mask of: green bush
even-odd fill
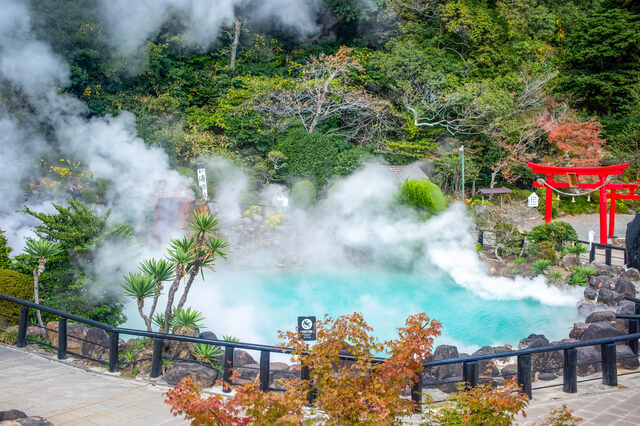
[[[33,298],[33,278],[27,275],[14,271],[6,269],[0,269],[0,293],[10,296],[22,299],[29,300]],[[20,306],[11,302],[0,300],[0,313],[7,316],[10,322],[16,322],[20,314]]]
[[[560,221],[554,221],[556,222],[547,223],[534,227],[527,235],[528,240],[534,244],[545,241],[551,243],[554,249],[566,244],[575,242],[578,238],[577,234],[574,228],[568,223]]]
[[[4,235],[4,231],[0,230],[0,268],[7,268],[11,262],[10,260],[9,253],[13,250],[7,245],[8,243],[6,238]]]
[[[547,259],[554,265],[557,261],[557,255],[555,250],[551,242],[547,241],[542,241],[537,243],[531,244],[527,246],[527,255],[533,259],[537,260],[542,259]]]
[[[294,206],[303,208],[308,207],[314,204],[316,200],[316,190],[314,185],[311,181],[307,180],[302,181],[298,182],[293,186],[290,194],[292,203]]]
[[[446,201],[439,187],[428,180],[424,179],[418,179],[414,180],[406,180],[400,187],[399,202],[429,215],[437,214],[446,209]]]
[[[551,266],[551,261],[547,259],[540,259],[536,261],[531,265],[531,270],[537,274],[538,275],[543,273],[548,270]]]
[[[589,278],[594,276],[597,274],[597,270],[595,268],[588,266],[576,266],[568,278],[568,284],[574,286],[587,286]]]

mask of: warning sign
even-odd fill
[[[298,316],[298,329],[301,339],[307,341],[316,340],[316,331],[315,327],[316,321],[316,316]]]

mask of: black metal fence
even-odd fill
[[[625,298],[635,302],[635,314],[617,315],[618,318],[628,321],[628,331],[627,335],[538,347],[527,349],[441,360],[424,362],[425,372],[435,368],[455,364],[462,364],[462,379],[458,380],[424,383],[422,374],[412,388],[411,398],[420,406],[424,387],[429,387],[460,382],[468,386],[476,386],[480,381],[481,365],[499,359],[516,357],[517,361],[517,371],[507,376],[515,375],[519,384],[528,396],[532,397],[532,390],[546,387],[532,388],[532,375],[541,371],[562,369],[563,383],[550,386],[561,386],[564,392],[573,393],[577,392],[578,347],[599,346],[602,360],[602,383],[609,386],[616,386],[618,378],[616,352],[616,343],[626,343],[630,348],[634,357],[638,358],[638,340],[640,336],[640,299],[629,297]],[[291,349],[282,347],[178,335],[116,327],[31,302],[0,294],[0,299],[15,303],[21,306],[17,338],[17,347],[24,347],[27,342],[27,331],[30,309],[37,309],[59,317],[57,346],[47,345],[57,350],[57,358],[64,359],[70,354],[83,358],[87,357],[67,350],[69,320],[104,330],[109,336],[108,345],[103,345],[108,351],[108,361],[89,358],[108,366],[110,373],[127,363],[119,360],[119,335],[130,335],[153,339],[150,378],[158,378],[161,374],[164,341],[199,343],[224,347],[223,376],[223,390],[229,393],[232,382],[232,373],[234,366],[234,350],[241,349],[260,352],[258,381],[260,389],[264,391],[273,390],[270,386],[270,358],[272,353],[291,354]],[[538,370],[532,370],[532,355],[549,353],[550,352],[562,352],[562,366]],[[309,381],[310,373],[309,368],[301,367],[299,374],[300,379]],[[341,360],[354,360],[352,355],[340,355]],[[376,357],[372,362],[383,362],[384,358]],[[623,374],[637,374],[639,370]]]
[[[627,253],[625,248],[619,247],[609,244],[603,244],[579,240],[578,242],[582,243],[588,246],[591,244],[591,247],[589,251],[589,263],[595,261],[598,255],[604,255],[604,264],[611,266],[614,260],[617,260],[616,264],[627,265]]]

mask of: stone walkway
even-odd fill
[[[43,416],[57,425],[160,425],[189,424],[185,421],[172,416],[162,394],[168,387],[86,370],[55,360],[48,359],[23,350],[0,344],[0,411],[18,409],[30,416]]]
[[[168,388],[164,386],[87,370],[35,354],[28,351],[0,344],[0,410],[17,409],[23,411],[28,415],[46,417],[57,425],[175,425],[188,423],[180,418],[175,418],[171,415],[162,395]],[[612,425],[627,426],[640,425],[640,374],[619,376],[619,387],[613,388],[602,385],[599,379],[578,384],[579,393],[572,395],[562,393],[560,388],[534,390],[534,397],[527,410],[527,417],[518,419],[518,424],[529,425],[542,423],[552,409],[566,404],[577,416],[583,418],[583,425]],[[419,416],[411,416],[407,424],[421,424]],[[534,388],[541,383],[536,381]]]

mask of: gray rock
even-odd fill
[[[67,323],[67,350],[71,352],[81,353],[83,340],[79,340],[85,338],[88,330],[86,326],[76,323]],[[52,346],[57,346],[58,334],[58,321],[51,321],[46,324],[48,330],[47,335]]]
[[[634,297],[636,296],[636,289],[634,285],[631,281],[623,277],[621,277],[616,280],[615,289],[614,287],[615,292],[622,294],[622,295]]]
[[[602,288],[611,289],[615,286],[615,282],[611,276],[603,275],[598,275],[589,279],[589,286],[596,290],[596,291]]]
[[[214,332],[210,331],[203,331],[205,332],[201,332],[199,335],[200,338],[207,339],[218,340],[218,338],[216,334]]]
[[[458,391],[458,385],[461,381],[462,383],[462,378],[463,377],[459,376],[458,377],[454,377],[447,379],[448,383],[442,384],[438,386],[439,390],[445,393],[453,393]]]
[[[637,369],[640,365],[638,358],[633,352],[629,346],[624,344],[622,345],[616,345],[616,359],[618,367],[628,369]]]
[[[595,300],[597,297],[597,291],[593,288],[589,286],[587,287],[586,287],[583,294],[585,300],[590,300],[595,301]]]
[[[602,359],[601,354],[600,347],[588,346],[586,347],[581,347],[577,348],[577,375],[582,377],[590,375],[601,371],[602,369],[601,363]]]
[[[584,319],[594,312],[608,310],[615,311],[615,308],[608,306],[604,304],[598,303],[580,302],[577,307],[579,318]]]
[[[600,304],[604,304],[610,306],[616,306],[618,301],[622,300],[622,296],[618,293],[606,288],[600,288],[598,291],[597,302]]]
[[[616,313],[612,311],[598,311],[600,312],[595,312],[591,314],[586,318],[585,323],[593,323],[605,321],[607,322],[616,321]]]
[[[478,371],[480,376],[499,376],[499,371],[495,364],[494,360],[482,360],[478,362]],[[471,355],[479,355],[492,354],[509,351],[507,347],[498,347],[484,346],[477,350]]]
[[[238,379],[245,382],[254,381],[258,378],[259,372],[259,364],[255,363],[249,363],[251,364],[246,364],[241,367],[234,368],[234,372],[238,374]]]
[[[431,368],[428,373],[436,378],[437,381],[441,381],[453,377],[462,377],[462,366],[459,362],[458,364],[450,364]],[[429,359],[431,361],[435,361],[451,359],[460,357],[459,355],[457,347],[452,345],[439,345],[434,351],[432,355]]]
[[[234,351],[233,362],[234,368],[235,368],[249,364],[255,364],[256,360],[247,352],[243,350],[236,349]]]
[[[13,409],[12,409],[4,411],[0,411],[0,421],[6,421],[19,419],[28,417],[27,414],[19,410]]]
[[[608,337],[613,337],[620,336],[626,334],[624,331],[620,330],[617,326],[610,323],[604,322],[598,322],[594,323],[591,323],[580,337],[580,340],[591,340]]]
[[[560,265],[565,267],[567,268],[571,268],[581,264],[580,260],[575,255],[571,254],[568,254],[564,256],[563,255]]]
[[[561,367],[563,362],[563,356],[561,351],[552,351],[546,352],[532,354],[532,370],[543,370],[545,369]],[[538,335],[532,334],[519,342],[518,349],[523,349],[536,348],[550,345],[548,339],[543,335]]]
[[[270,371],[269,375],[270,387],[277,389],[285,389],[277,381],[284,380],[288,380],[296,378],[296,375],[289,371],[289,365],[285,363],[279,362],[270,363]]]
[[[102,359],[103,355],[108,352],[109,338],[107,334],[103,329],[97,328],[89,328],[82,344],[82,355],[94,359]]]
[[[626,300],[624,300],[619,303],[617,308],[616,311],[617,314],[634,314],[635,310],[635,302],[630,301]]]
[[[542,381],[548,381],[556,379],[558,377],[552,372],[542,372],[538,373],[538,379]]]
[[[504,376],[505,379],[509,379],[513,377],[517,376],[517,366],[513,364],[509,364],[509,365],[504,366],[501,371],[501,375]]]
[[[26,426],[53,426],[55,424],[45,418],[37,416],[32,416],[15,420],[14,423],[19,425]]]
[[[164,378],[167,383],[173,386],[179,384],[182,379],[189,376],[200,388],[207,388],[213,386],[218,378],[219,374],[217,369],[194,363],[177,363],[164,374]]]
[[[534,348],[538,347],[547,346],[549,343],[548,339],[543,335],[530,334],[527,338],[521,339],[518,345],[519,350],[523,349]]]
[[[622,277],[626,278],[632,281],[640,281],[640,272],[635,268],[628,268],[622,275]]]

